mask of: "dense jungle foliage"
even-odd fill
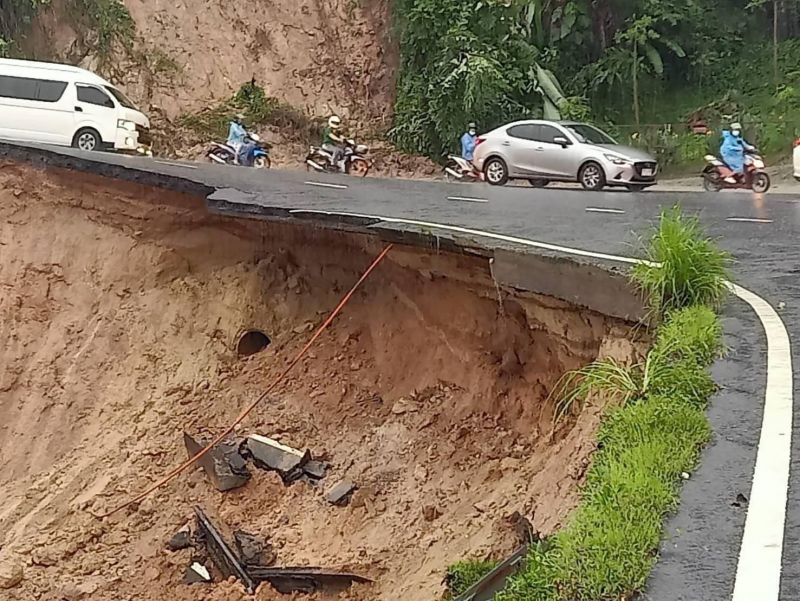
[[[718,126],[730,119],[743,120],[747,135],[768,153],[788,153],[800,123],[800,9],[798,0],[397,0],[395,9],[402,59],[392,137],[404,150],[438,156],[454,146],[467,121],[476,120],[484,131],[513,118],[532,116],[587,119],[605,126],[622,141],[643,144],[657,151],[665,163],[694,161],[719,144]],[[715,130],[705,136],[690,132],[690,124],[703,124]]]

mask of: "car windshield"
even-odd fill
[[[105,86],[105,89],[109,91],[123,107],[134,110],[138,110],[136,106],[119,90],[111,86]]]
[[[567,128],[581,143],[603,145],[612,145],[617,144],[615,140],[605,133],[597,128],[586,124],[572,124],[567,126]]]

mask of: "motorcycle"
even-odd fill
[[[343,173],[356,176],[365,177],[372,166],[372,161],[364,156],[370,151],[365,144],[357,144],[352,140],[347,140],[341,157],[337,164],[332,164],[333,154],[319,147],[311,146],[305,160],[307,167],[322,172]]]
[[[212,142],[206,152],[206,156],[210,161],[218,164],[235,165],[240,165],[238,157],[234,148],[226,143]],[[261,140],[257,134],[253,133],[248,133],[245,138],[245,142],[251,142],[256,144],[253,154],[253,163],[252,167],[267,169],[271,167],[271,160],[268,153],[269,145]]]
[[[468,181],[472,182],[479,181],[483,181],[483,173],[477,170],[471,162],[459,156],[453,155],[448,155],[448,161],[444,168],[445,177],[448,182],[459,181]]]
[[[748,189],[760,194],[765,193],[769,190],[771,183],[769,175],[765,172],[765,164],[763,158],[754,150],[745,154],[745,161],[744,174],[737,174],[720,159],[712,155],[706,155],[705,159],[707,164],[702,173],[704,190],[711,192],[717,192],[723,189]]]

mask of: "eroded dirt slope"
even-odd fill
[[[61,0],[55,0],[50,7],[43,9],[23,47],[30,57],[76,62],[103,71],[125,86],[131,97],[152,113],[162,111],[170,119],[231,97],[243,83],[253,78],[270,94],[313,116],[324,116],[333,111],[356,118],[358,122],[381,124],[391,108],[396,53],[389,34],[391,22],[389,0],[254,0],[247,2],[227,2],[223,0],[122,0],[136,24],[135,53],[116,47],[110,60],[90,52],[92,41],[73,19]]]
[[[624,325],[551,299],[497,292],[484,260],[396,247],[288,381],[237,432],[259,432],[327,457],[333,466],[320,491],[302,482],[286,489],[273,474],[258,471],[244,488],[224,494],[213,491],[201,472],[187,473],[136,508],[102,521],[93,516],[122,502],[184,459],[182,430],[217,432],[266,386],[381,248],[378,241],[311,227],[229,220],[207,215],[198,199],[84,175],[5,164],[0,167],[0,418],[0,565],[24,565],[23,581],[0,596],[12,600],[80,598],[102,601],[145,599],[248,599],[235,582],[191,587],[179,584],[190,554],[165,552],[164,543],[199,503],[231,526],[265,534],[276,547],[279,564],[342,566],[375,578],[375,586],[354,588],[345,598],[391,600],[437,598],[446,566],[460,558],[500,556],[516,543],[506,517],[518,510],[545,534],[556,529],[575,502],[576,490],[592,450],[597,409],[584,410],[573,427],[550,439],[552,408],[544,400],[560,373],[608,353],[627,360],[633,352]],[[238,332],[259,327],[274,340],[269,350],[242,361],[232,351]],[[323,490],[345,475],[362,489],[349,507],[333,507],[324,501]],[[263,585],[256,599],[282,598]]]

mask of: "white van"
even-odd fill
[[[134,151],[150,145],[149,121],[120,90],[104,79],[86,70],[72,66],[23,60],[0,59],[0,139],[71,146],[85,150],[112,149]]]

